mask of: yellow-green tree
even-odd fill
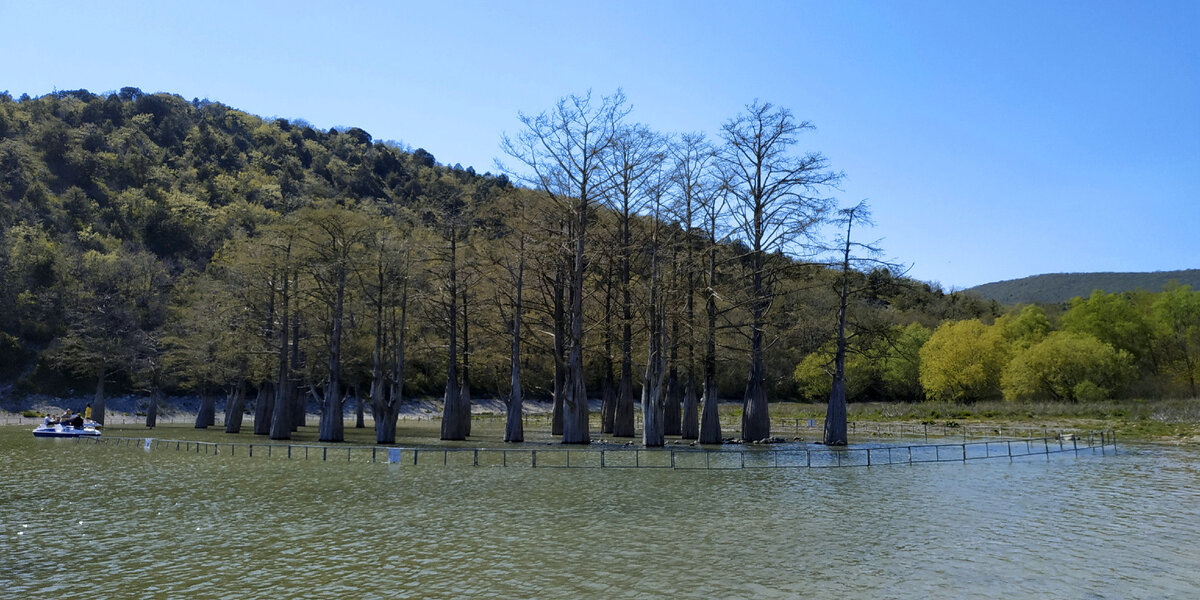
[[[1119,389],[1134,373],[1132,356],[1124,350],[1118,350],[1090,335],[1067,331],[1059,331],[1050,334],[1042,341],[1017,351],[1004,370],[1001,383],[1005,400],[1023,400],[1050,399],[1064,401],[1089,401],[1106,399]]]
[[[936,329],[920,351],[920,382],[927,396],[932,399],[955,401],[973,401],[998,396],[1000,391],[1000,376],[1008,357],[1008,347],[1004,340],[1002,328],[985,325],[976,319],[945,323]]]

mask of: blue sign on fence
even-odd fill
[[[388,448],[388,462],[393,464],[395,463],[399,463],[401,459],[401,449],[397,448]]]
[[[807,422],[807,427],[812,428],[816,427],[815,419],[808,419]]]
[[[144,444],[144,450],[146,451],[150,451],[151,449],[153,440],[150,438],[146,438]]]

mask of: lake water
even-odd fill
[[[1121,444],[1118,452],[871,468],[707,471],[422,467],[362,463],[285,461],[35,439],[25,428],[0,427],[0,598],[800,598],[1179,598],[1200,596],[1200,452],[1194,449]]]

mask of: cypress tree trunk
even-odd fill
[[[665,445],[663,399],[665,395],[664,384],[666,368],[662,345],[662,336],[655,308],[652,306],[657,302],[652,291],[651,326],[651,337],[643,382],[641,406],[643,415],[643,444],[648,447],[657,447]]]
[[[563,432],[563,411],[565,395],[566,377],[565,352],[565,323],[564,278],[561,271],[556,275],[553,308],[554,331],[553,348],[555,361],[554,368],[553,402],[552,413],[552,435],[561,436]]]
[[[300,310],[295,310],[291,322],[292,331],[291,368],[293,375],[289,389],[290,393],[288,397],[291,403],[290,416],[290,431],[295,432],[299,428],[307,425],[306,420],[308,412],[307,407],[307,398],[302,388],[301,373],[304,369],[305,359],[300,346]],[[299,293],[299,278],[298,273],[293,279],[293,288]]]
[[[381,411],[383,418],[377,413],[375,419],[376,438],[378,443],[396,443],[396,419],[403,400],[404,360],[404,338],[406,323],[407,301],[407,278],[403,284],[401,300],[401,312],[399,328],[395,335],[395,360],[390,398],[383,394],[386,404]]]
[[[201,404],[195,418],[194,428],[201,429],[207,428],[215,420],[215,399],[213,393],[207,388],[203,388],[201,396]]]
[[[243,422],[243,416],[245,405],[245,384],[243,379],[240,377],[229,402],[226,404],[225,421],[225,429],[226,433],[239,433]]]
[[[622,318],[621,359],[621,377],[617,389],[613,428],[612,433],[614,437],[635,437],[635,421],[632,383],[633,377],[632,352],[632,301],[630,289],[630,236],[628,220],[628,213],[622,220],[622,256],[620,276]]]
[[[147,408],[146,421],[146,427],[150,429],[156,427],[157,419],[158,406],[160,398],[160,391],[156,384],[151,392],[149,404]]]
[[[463,440],[467,437],[463,427],[462,407],[458,383],[458,365],[457,336],[458,328],[456,250],[456,232],[452,229],[450,244],[449,296],[450,302],[448,313],[449,317],[449,342],[447,380],[445,388],[440,440]]]
[[[689,372],[684,386],[683,407],[683,419],[681,431],[681,439],[698,439],[700,430],[698,405],[695,387],[694,376]]]
[[[292,430],[291,399],[291,392],[288,349],[289,339],[289,280],[286,274],[282,277],[283,285],[280,301],[281,326],[279,327],[280,341],[277,371],[277,381],[275,387],[275,396],[269,438],[275,440],[285,440],[290,439]],[[290,244],[287,252],[290,256]]]
[[[664,396],[664,434],[677,436],[682,434],[681,425],[682,421],[681,406],[683,396],[676,368],[672,366],[667,377]]]
[[[460,401],[462,405],[462,414],[463,422],[461,426],[465,436],[470,436],[472,422],[471,409],[472,405],[470,385],[469,368],[470,347],[469,342],[468,297],[466,280],[462,288],[463,318],[462,369],[462,385],[460,391]]]
[[[265,382],[260,385],[255,399],[254,430],[254,435],[267,435],[270,431],[274,396],[273,385],[269,382]]]
[[[747,442],[763,440],[770,437],[770,427],[765,384],[765,370],[763,357],[764,339],[763,330],[766,305],[766,291],[763,276],[763,252],[757,247],[753,254],[753,294],[751,344],[751,358],[746,392],[744,398],[742,421],[742,439]]]
[[[845,332],[847,307],[849,294],[848,275],[850,268],[849,260],[851,247],[850,232],[854,213],[851,209],[847,225],[839,309],[837,345],[835,357],[835,369],[824,428],[824,444],[832,446],[844,446],[848,444],[847,427],[847,412],[845,386],[845,359],[847,344]]]
[[[613,287],[612,282],[612,262],[610,259],[605,278],[604,323],[604,373],[601,390],[601,434],[612,434],[615,415],[615,382],[612,356],[611,304]]]
[[[522,416],[523,410],[523,393],[520,375],[520,342],[524,261],[524,241],[522,238],[520,248],[520,254],[515,285],[515,301],[513,311],[512,338],[510,364],[510,394],[507,407],[504,442],[520,442],[524,441]]]
[[[344,438],[343,398],[340,383],[340,355],[346,276],[346,265],[339,265],[337,272],[337,284],[332,312],[331,335],[329,345],[328,382],[320,424],[320,432],[319,441],[328,442],[342,442]]]
[[[699,443],[704,444],[719,444],[723,442],[719,418],[718,406],[719,404],[717,387],[715,381],[716,359],[716,318],[717,314],[715,289],[716,277],[716,245],[712,232],[715,228],[714,224],[710,229],[708,277],[708,285],[706,303],[706,313],[708,322],[704,363],[704,380],[702,394],[702,408]]]
[[[365,428],[364,402],[360,392],[360,383],[356,377],[353,388],[356,402],[356,421],[355,428]]]

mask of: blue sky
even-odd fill
[[[360,126],[378,139],[392,139],[429,150],[442,162],[493,171],[501,133],[518,131],[517,112],[538,113],[566,94],[623,89],[635,107],[631,117],[665,132],[703,131],[715,136],[721,124],[755,98],[785,106],[818,129],[802,139],[801,150],[821,151],[847,178],[835,195],[846,205],[868,198],[878,224],[872,232],[890,257],[913,266],[910,275],[953,288],[1047,272],[1136,271],[1200,267],[1200,2],[1007,1],[783,2],[253,2],[1,2],[0,89],[37,96],[58,89],[113,90],[125,86],[215,100],[256,114],[306,120],[318,127]]]

